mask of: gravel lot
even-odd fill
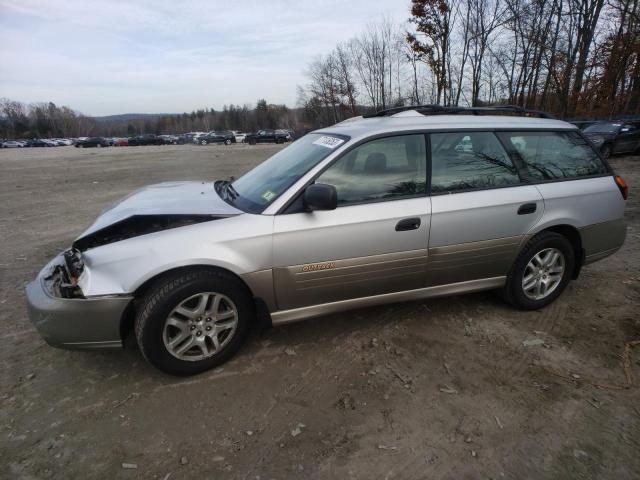
[[[625,342],[640,339],[640,156],[612,159],[612,164],[632,187],[626,215],[630,230],[623,251],[587,268],[558,301],[543,311],[514,312],[491,292],[386,306],[333,315],[253,335],[238,356],[221,368],[185,380],[165,376],[146,364],[135,348],[111,352],[70,352],[51,348],[42,341],[26,317],[23,288],[51,257],[66,247],[106,207],[135,188],[158,181],[235,177],[278,150],[280,146],[184,146],[83,149],[67,148],[0,150],[0,478],[147,478],[168,479],[207,478],[351,478],[640,479],[640,348],[635,348],[630,370],[635,377],[631,389],[612,388],[626,383],[621,361]],[[544,344],[524,346],[537,338]]]

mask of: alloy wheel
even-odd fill
[[[533,300],[540,300],[549,296],[552,292],[556,290],[562,281],[565,269],[565,258],[563,254],[559,249],[553,248],[548,248],[540,251],[531,258],[525,267],[522,282],[522,288],[526,297]]]
[[[238,312],[234,303],[225,295],[214,292],[202,292],[187,298],[174,308],[167,318],[163,330],[163,341],[167,351],[180,360],[191,361],[200,361],[215,355],[231,341],[237,329],[238,323]]]

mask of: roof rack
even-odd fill
[[[425,115],[452,114],[474,114],[472,115],[499,113],[515,113],[524,116],[535,116],[548,119],[557,119],[554,115],[541,111],[528,109],[512,105],[480,107],[471,107],[445,106],[428,104],[426,105],[414,105],[390,108],[363,115],[364,118],[368,118],[390,116],[400,112],[414,110],[419,113]]]

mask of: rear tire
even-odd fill
[[[608,144],[606,144],[601,147],[600,152],[602,156],[604,159],[608,159],[611,155],[612,151],[611,146]]]
[[[200,142],[203,146],[207,145],[207,141],[205,140],[203,140]]]
[[[224,143],[228,146],[229,145],[232,143],[230,139],[226,139]]]
[[[155,283],[142,298],[135,321],[135,332],[138,345],[145,359],[162,371],[171,375],[184,376],[200,373],[223,363],[233,356],[243,344],[247,336],[250,323],[255,316],[251,294],[245,286],[234,276],[225,272],[207,269],[197,269],[175,273]],[[231,312],[235,312],[232,319],[228,316]],[[172,327],[178,322],[180,327]]]
[[[565,289],[571,278],[575,263],[575,253],[569,240],[561,234],[553,232],[541,232],[528,242],[516,259],[507,277],[507,281],[502,291],[503,298],[516,308],[523,310],[534,310],[542,308],[548,305],[558,298]]]

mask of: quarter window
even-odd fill
[[[335,186],[338,196],[338,204],[343,205],[400,198],[426,194],[426,157],[425,140],[423,134],[415,134],[384,138],[373,140],[354,149],[338,160],[317,178],[316,182]]]
[[[607,173],[607,169],[593,149],[580,135],[574,132],[516,132],[502,134],[504,140],[510,143],[521,158],[529,178],[536,181],[573,178]]]
[[[451,133],[430,134],[432,172],[431,189],[432,193],[454,193],[460,191],[475,189],[485,189],[520,184],[517,169],[494,134],[487,132],[457,132]]]

